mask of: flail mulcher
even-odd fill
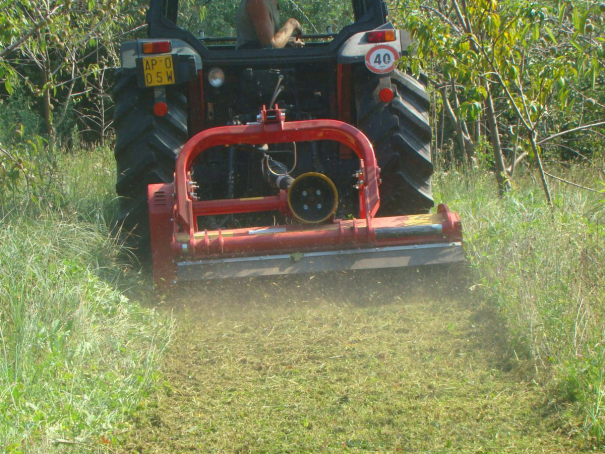
[[[388,21],[382,0],[352,0],[351,22],[335,34],[330,23],[327,34],[304,35],[305,49],[235,49],[233,37],[198,37],[176,26],[179,2],[152,0],[148,14],[149,38],[122,44],[122,64],[115,87],[118,179],[117,185],[124,227],[132,231],[140,251],[151,250],[155,284],[162,286],[190,280],[444,264],[463,260],[461,223],[459,216],[441,204],[432,215],[429,107],[429,100],[422,82],[395,69],[395,63],[409,45],[406,32],[395,30]]]

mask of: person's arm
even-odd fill
[[[273,34],[274,29],[271,21],[270,12],[265,0],[247,0],[246,9],[249,16],[253,24],[260,43],[263,47],[270,45],[274,48],[282,48],[286,46],[290,38],[293,34],[298,37],[302,35],[302,28],[297,20],[290,18],[285,24],[277,33]]]

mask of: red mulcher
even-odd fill
[[[276,106],[275,110],[262,109],[257,124],[217,127],[202,131],[190,139],[179,154],[173,184],[149,184],[148,192],[154,283],[162,288],[179,282],[234,277],[251,277],[271,275],[445,264],[463,260],[462,229],[459,215],[440,204],[436,213],[401,216],[376,217],[380,202],[380,172],[372,145],[363,133],[349,124],[329,119],[285,122],[283,113]],[[340,220],[333,218],[338,198],[335,187],[324,174],[308,173],[278,185],[277,195],[252,198],[197,201],[191,176],[192,164],[198,156],[213,147],[245,144],[254,145],[314,141],[318,140],[337,141],[354,151],[360,161],[360,170],[356,173],[360,212],[357,219]],[[198,230],[198,217],[274,210],[297,219],[304,224],[209,230]],[[312,215],[309,204],[319,207]],[[322,192],[322,198],[313,198]]]

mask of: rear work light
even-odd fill
[[[375,31],[371,31],[366,34],[369,43],[378,43],[395,41],[396,37],[395,30],[379,30]]]
[[[171,41],[155,41],[153,42],[147,42],[143,43],[142,48],[144,54],[152,54],[167,53],[171,51]]]

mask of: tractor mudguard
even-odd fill
[[[121,44],[121,68],[135,68],[138,59],[145,56],[142,49],[144,43],[155,42],[170,41],[171,45],[171,49],[170,54],[189,57],[194,59],[195,65],[195,69],[198,71],[202,69],[202,61],[198,52],[189,44],[179,39],[140,39],[126,42]]]
[[[363,62],[367,53],[378,43],[368,43],[367,36],[368,31],[363,32],[357,33],[347,40],[339,49],[337,55],[337,62],[340,64],[347,64]],[[409,32],[402,30],[396,30],[393,25],[389,22],[375,29],[376,30],[395,30],[395,38],[394,41],[382,43],[380,44],[386,44],[394,48],[400,56],[407,54],[408,49],[412,42]]]

